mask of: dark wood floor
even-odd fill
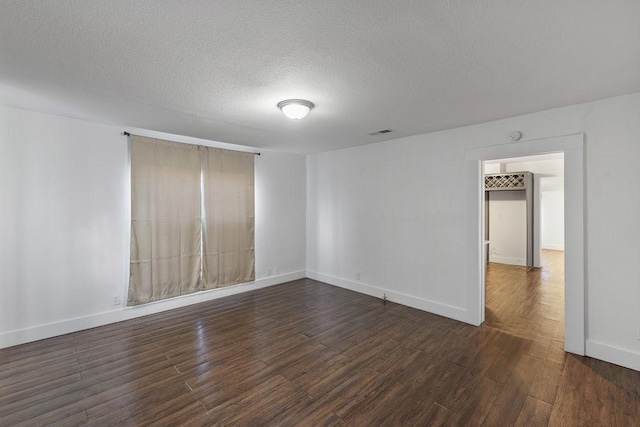
[[[488,263],[487,270],[485,325],[521,337],[537,341],[537,345],[550,345],[563,348],[564,336],[564,251],[543,250],[541,259],[543,267],[529,271],[524,267],[493,263]]]
[[[16,347],[0,350],[0,425],[234,425],[528,425],[600,425],[631,426],[640,424],[640,373],[592,359],[568,355],[562,351],[561,313],[552,297],[561,293],[551,270],[527,273],[518,268],[490,265],[487,322],[479,328],[419,311],[310,280],[302,280],[224,299]],[[499,276],[513,282],[492,289],[490,282]]]

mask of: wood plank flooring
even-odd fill
[[[564,251],[542,250],[542,268],[529,271],[524,267],[493,263],[489,263],[487,269],[487,277],[485,325],[522,337],[547,342],[553,340],[563,343],[564,339]]]
[[[564,426],[581,425],[640,426],[640,373],[596,360],[565,354],[562,350],[562,312],[552,296],[561,293],[558,284],[562,268],[549,259],[550,268],[528,273],[517,267],[490,265],[489,273],[487,322],[479,328],[444,318],[307,279],[72,334],[0,350],[0,426],[29,425],[191,425],[422,425],[553,425]],[[498,275],[502,285],[492,285]]]

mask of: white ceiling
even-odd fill
[[[640,91],[640,0],[459,0],[415,1],[363,0],[359,1],[231,0],[0,0],[0,103],[95,121],[252,146],[307,153],[358,145],[498,119],[572,104]],[[288,121],[276,107],[278,100],[304,97],[317,105],[308,117],[300,122]],[[373,137],[367,133],[388,128],[394,132]]]

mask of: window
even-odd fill
[[[136,305],[195,292],[255,280],[254,233],[254,154],[171,142],[131,135],[130,139],[131,147],[131,184],[132,203],[130,276],[128,305]]]

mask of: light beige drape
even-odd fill
[[[175,143],[132,135],[130,139],[131,147],[131,186],[132,208],[130,280],[127,305],[135,305],[172,297],[201,289],[201,223],[200,158],[198,146]]]
[[[132,135],[130,139],[131,147],[131,185],[132,207],[130,276],[128,305],[136,305],[198,291],[251,281],[255,279],[254,232],[254,154],[176,143]]]
[[[204,252],[203,263],[204,287],[208,289],[255,280],[254,233],[254,154],[204,147],[200,147],[202,158],[203,188],[204,192],[203,248]]]

